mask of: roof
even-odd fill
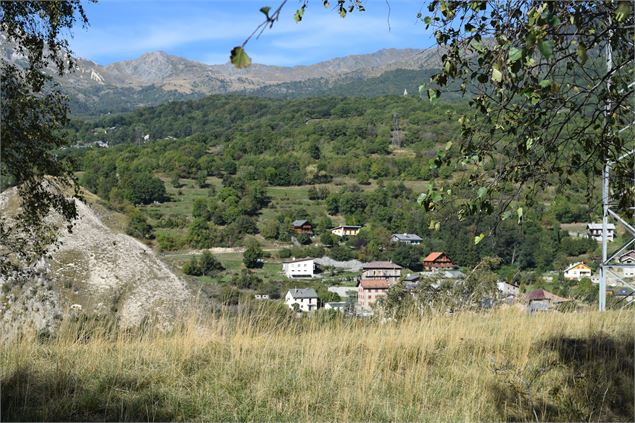
[[[342,225],[335,227],[330,230],[335,230],[341,228],[359,229],[361,229],[362,226],[352,225]]]
[[[587,225],[587,229],[596,230],[601,230],[602,228],[602,223],[590,223],[588,224]],[[607,229],[612,230],[616,229],[615,228],[615,225],[611,223],[608,223],[607,225]]]
[[[315,290],[316,289],[310,288],[302,289],[292,288],[294,289],[289,289],[288,293],[290,293],[291,294],[293,298],[317,298],[318,296]]]
[[[633,289],[632,289],[628,287],[621,287],[621,288],[614,290],[613,293],[616,297],[629,297],[634,294],[633,293]]]
[[[308,220],[303,219],[293,220],[292,225],[295,227],[300,227],[308,223],[310,224],[308,221]]]
[[[466,275],[462,272],[458,270],[447,270],[443,272],[442,272],[446,278],[459,279],[465,278]]]
[[[395,263],[388,261],[371,261],[373,262],[365,263],[363,265],[363,269],[401,269],[403,268]]]
[[[404,279],[404,281],[409,282],[414,282],[419,280],[420,279],[420,275],[416,274],[408,274]]]
[[[622,262],[624,260],[631,258],[631,259],[635,259],[635,250],[629,250],[618,257],[618,261]]]
[[[363,279],[359,281],[358,285],[360,285],[365,289],[387,289],[389,288],[389,284],[387,280],[385,279]]]
[[[310,257],[304,257],[306,258],[301,258],[289,260],[287,261],[283,261],[283,264],[289,263],[293,263],[305,261],[314,260],[314,258]]]
[[[431,252],[429,255],[424,258],[424,262],[429,261],[435,261],[445,255],[445,253],[441,252]]]
[[[404,233],[402,234],[393,234],[392,236],[396,238],[400,241],[422,241],[423,239],[417,235],[413,234]]]
[[[591,268],[589,266],[582,262],[575,262],[567,267],[564,271],[565,272],[566,272],[580,265],[581,265],[585,267],[589,270],[591,270]]]
[[[549,300],[555,303],[569,301],[568,299],[558,296],[550,292],[543,289],[537,289],[526,294],[527,301],[542,300]]]

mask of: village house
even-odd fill
[[[307,220],[300,219],[298,220],[294,220],[292,223],[292,228],[294,232],[298,234],[303,233],[311,235],[313,234],[313,225]]]
[[[404,233],[402,234],[393,234],[391,238],[391,242],[408,244],[409,245],[420,245],[423,240],[422,238],[415,234],[412,234]]]
[[[635,250],[630,250],[623,254],[618,257],[618,261],[620,264],[635,265]],[[622,271],[624,277],[635,277],[635,267],[630,267],[626,268],[623,268]]]
[[[318,297],[316,292],[313,288],[299,289],[295,288],[289,290],[285,296],[285,304],[292,310],[296,309],[303,312],[310,312],[318,309]]]
[[[386,280],[391,285],[398,283],[401,277],[401,273],[402,267],[390,261],[372,261],[374,262],[365,263],[362,267],[362,274],[361,279],[366,280],[379,279]]]
[[[587,236],[597,241],[602,241],[602,223],[590,223],[586,225],[587,232]],[[615,225],[610,222],[607,226],[607,235],[608,241],[613,241],[615,234]]]
[[[388,279],[361,279],[358,283],[358,299],[357,299],[359,307],[363,309],[370,310],[379,298],[385,297],[390,286]]]
[[[564,278],[568,280],[580,280],[586,277],[591,278],[592,273],[592,269],[587,265],[582,262],[576,262],[567,267],[564,271]]]
[[[339,237],[350,236],[356,236],[358,235],[360,230],[361,230],[361,226],[346,225],[342,225],[335,228],[331,229],[331,233]]]
[[[429,271],[433,271],[441,269],[451,269],[455,267],[455,266],[450,259],[445,253],[441,252],[433,252],[426,256],[423,261],[423,265],[424,269]]]
[[[571,300],[556,295],[550,292],[543,289],[537,289],[526,294],[525,297],[527,304],[527,309],[530,313],[538,311],[547,311],[553,308],[555,306]]]
[[[293,259],[282,263],[282,268],[285,275],[289,278],[313,278],[314,276],[316,266],[313,258],[307,257],[308,258]]]

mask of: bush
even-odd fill
[[[146,218],[144,214],[139,210],[135,210],[132,215],[127,226],[126,231],[127,234],[136,238],[149,240],[154,239],[154,235],[152,226],[148,223]]]
[[[296,239],[299,243],[303,245],[307,245],[311,243],[311,236],[305,233],[301,233],[296,235]]]
[[[162,181],[158,178],[148,173],[138,173],[136,174],[130,174],[123,177],[120,186],[123,198],[135,204],[150,204],[156,201],[162,202],[168,199],[165,187]]]
[[[259,261],[263,258],[263,253],[261,248],[259,244],[256,240],[251,240],[246,250],[243,255],[243,262],[247,268],[252,268],[261,267],[261,262]]]
[[[345,261],[349,260],[353,258],[353,253],[348,247],[344,246],[337,245],[330,249],[330,257],[337,261]]]
[[[237,278],[233,281],[234,285],[241,289],[246,289],[257,290],[261,285],[263,281],[253,272],[247,269],[242,269],[240,273]]]
[[[210,253],[206,251],[200,257],[192,257],[189,263],[186,263],[183,268],[183,273],[194,276],[209,276],[224,270],[224,266]]]

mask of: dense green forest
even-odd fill
[[[140,109],[127,114],[71,122],[66,134],[77,146],[63,151],[75,164],[82,185],[119,208],[133,203],[129,232],[165,251],[246,245],[253,239],[290,247],[277,248],[277,257],[327,254],[336,259],[391,259],[414,271],[421,269],[421,257],[431,251],[445,251],[459,266],[472,267],[485,257],[496,256],[502,259],[499,273],[509,278],[524,278],[534,283],[542,271],[561,271],[570,261],[592,258],[597,252],[596,242],[572,236],[560,224],[589,221],[595,213],[583,188],[561,192],[556,186],[544,192],[520,222],[495,215],[458,216],[457,203],[472,194],[459,167],[439,166],[437,150],[452,154],[449,142],[459,137],[456,115],[465,106],[453,103],[431,103],[415,97],[325,97],[287,100],[237,96],[219,96]],[[453,189],[455,201],[445,204],[442,209],[427,211],[417,203],[417,197],[432,181],[445,183]],[[327,229],[342,223],[364,225],[361,235],[348,239],[334,239]],[[315,238],[295,237],[290,226],[293,219],[309,219],[315,226]],[[424,245],[413,247],[393,244],[389,240],[392,233],[416,233],[424,238]],[[399,121],[401,145],[393,145],[395,118]],[[473,238],[482,232],[490,234],[476,246]],[[94,141],[108,142],[109,148],[94,147]],[[583,187],[583,175],[574,175]]]

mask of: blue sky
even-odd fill
[[[97,4],[85,3],[90,24],[88,28],[75,27],[71,47],[76,55],[103,64],[135,58],[146,52],[162,50],[171,54],[210,64],[226,63],[232,47],[239,45],[264,18],[259,9],[263,6],[276,7],[281,0],[179,0],[102,0]],[[332,9],[324,9],[321,0],[310,0],[302,23],[294,23],[293,15],[300,1],[289,0],[279,21],[258,39],[252,39],[246,48],[254,62],[272,65],[289,65],[309,64],[344,55],[370,53],[383,48],[426,48],[434,45],[434,39],[416,19],[416,13],[423,8],[424,15],[426,1],[408,0],[390,0],[390,16],[386,0],[365,0],[366,12],[360,14],[356,12],[343,19]]]

